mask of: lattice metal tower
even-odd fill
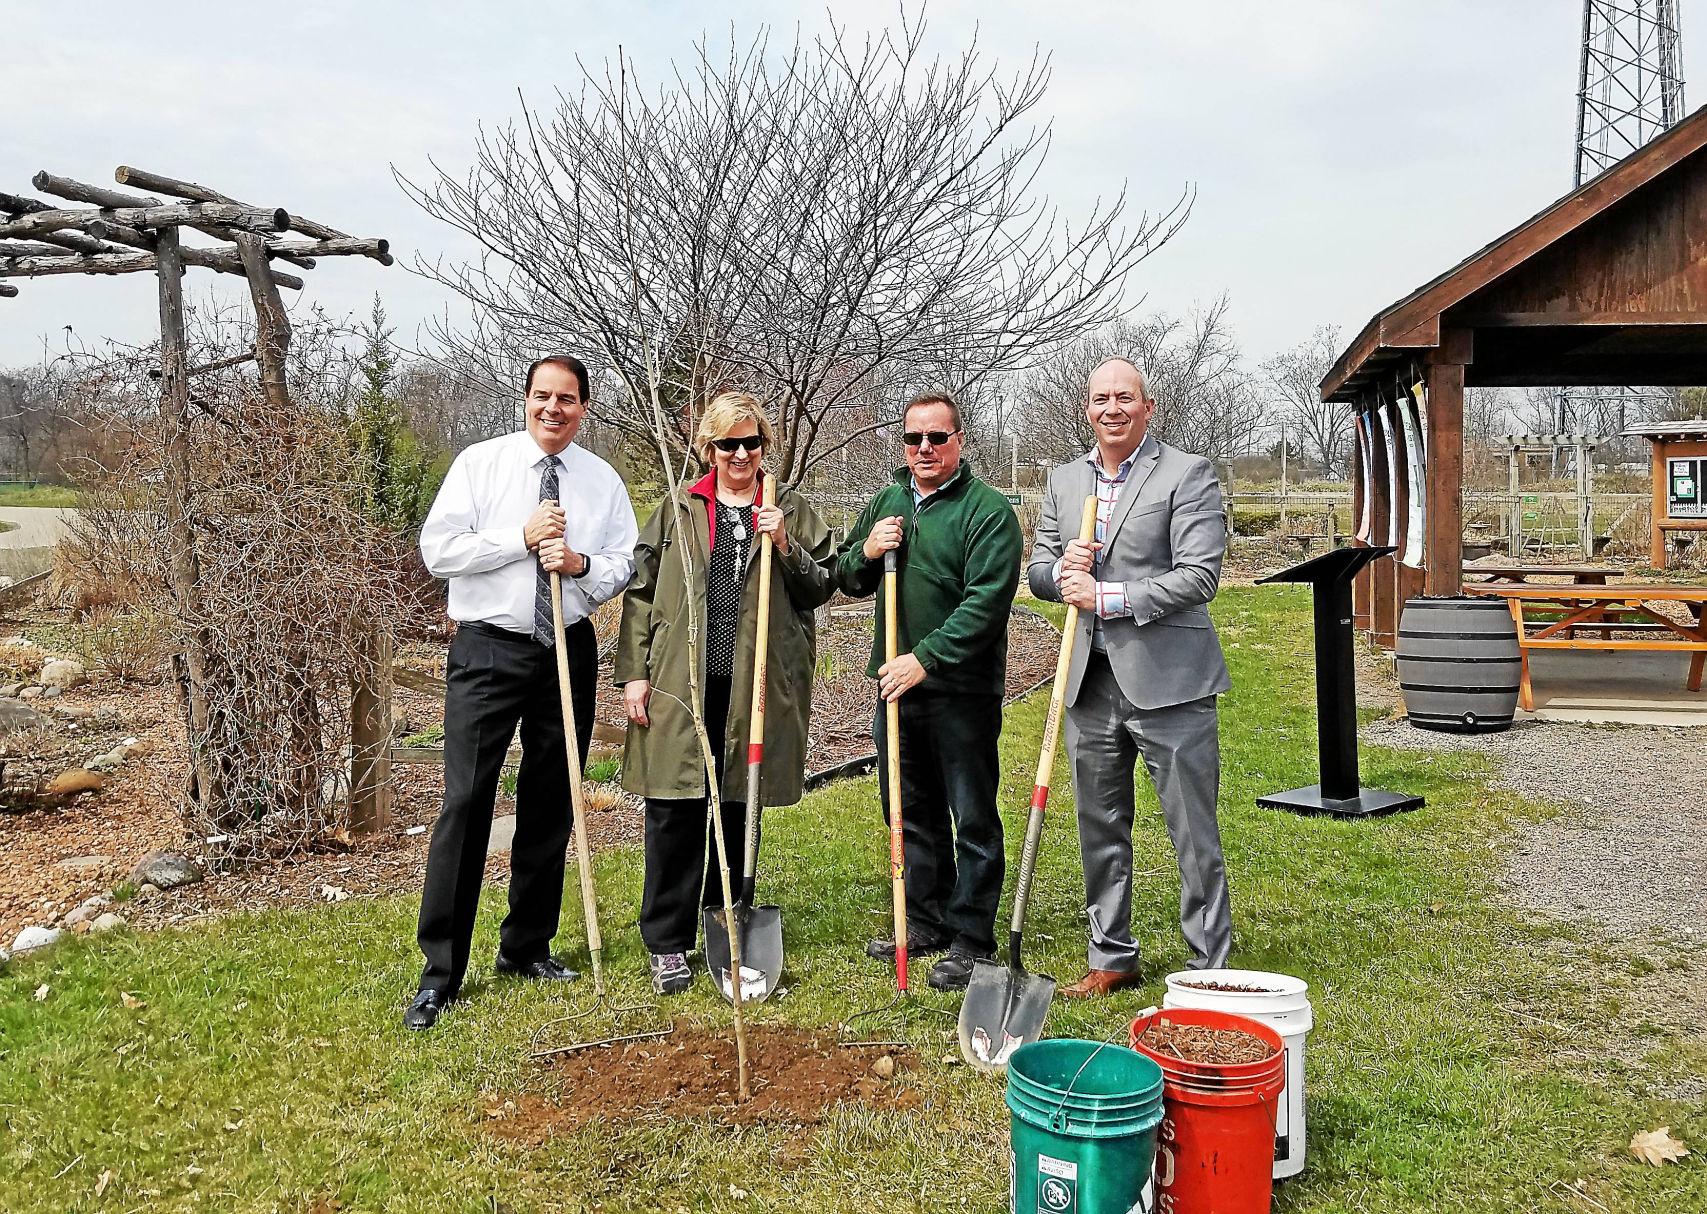
[[[1677,122],[1683,115],[1683,81],[1681,77],[1679,28],[1676,0],[1585,0],[1579,79],[1574,185],[1579,185],[1637,149]]]
[[[1681,76],[1680,35],[1676,0],[1584,0],[1573,179],[1573,187],[1581,185],[1649,142],[1678,121],[1684,113],[1684,83]],[[1563,389],[1557,396],[1557,428],[1560,433],[1584,428],[1602,433],[1622,433],[1629,413],[1666,400],[1664,395],[1633,388]]]

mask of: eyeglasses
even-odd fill
[[[760,434],[741,437],[725,437],[712,440],[713,445],[723,452],[732,454],[743,449],[750,452],[756,452],[762,448],[764,440]]]
[[[901,436],[904,444],[909,447],[916,447],[927,441],[934,447],[939,447],[944,445],[960,431],[948,431],[935,430],[923,432],[905,431]]]

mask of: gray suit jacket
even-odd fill
[[[1138,709],[1156,709],[1228,691],[1231,682],[1207,606],[1216,594],[1226,543],[1221,492],[1209,461],[1151,439],[1147,442],[1122,487],[1101,554],[1100,580],[1123,582],[1133,617],[1103,620],[1103,635],[1110,664],[1123,695]],[[1056,468],[1049,477],[1028,569],[1030,589],[1038,598],[1061,601],[1052,573],[1068,539],[1076,537],[1086,497],[1096,494],[1095,472],[1083,456]],[[1065,700],[1075,703],[1091,651],[1091,613],[1081,612]]]

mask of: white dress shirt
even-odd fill
[[[538,568],[537,556],[528,550],[523,527],[537,508],[547,456],[525,430],[472,445],[456,457],[431,508],[421,534],[420,549],[427,568],[434,576],[449,579],[449,615],[460,622],[478,621],[523,634],[532,633]],[[638,528],[625,486],[614,467],[573,443],[558,454],[560,502],[565,514],[565,540],[570,549],[588,558],[585,573],[561,578],[565,624],[583,619],[622,590],[632,577]]]

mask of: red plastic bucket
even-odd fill
[[[1248,1018],[1209,1009],[1165,1009],[1134,1019],[1130,1032],[1130,1046],[1156,1062],[1164,1072],[1164,1115],[1158,1138],[1155,1175],[1158,1209],[1174,1214],[1267,1214],[1271,1205],[1273,1158],[1278,1101],[1285,1081],[1285,1056],[1281,1038],[1272,1028]],[[1225,1065],[1184,1061],[1170,1051],[1150,1048],[1143,1035],[1152,1024],[1193,1025],[1246,1032],[1272,1047],[1270,1056],[1255,1063]]]

